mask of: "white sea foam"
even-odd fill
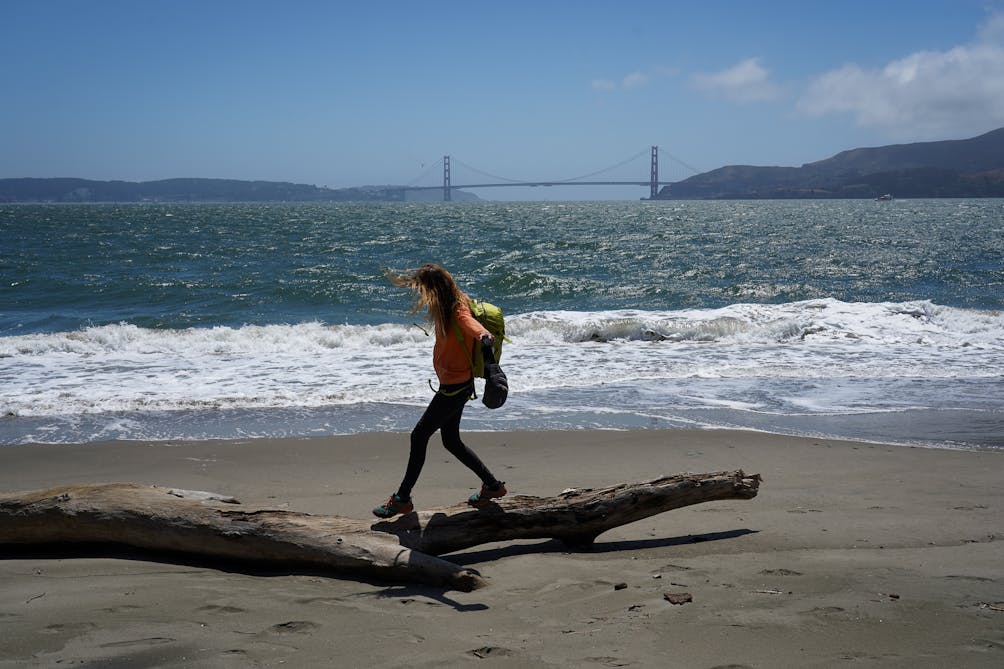
[[[829,299],[775,305],[739,304],[719,309],[666,311],[532,312],[506,318],[511,344],[506,345],[503,360],[516,402],[496,419],[511,424],[524,416],[529,424],[550,412],[566,423],[591,402],[590,416],[580,413],[584,426],[599,420],[612,406],[645,422],[656,416],[680,423],[697,420],[687,412],[720,411],[797,416],[949,407],[1001,412],[1004,399],[992,396],[1004,383],[1004,317],[1001,313],[949,308],[925,302],[895,303],[846,303]],[[79,331],[0,338],[0,413],[10,417],[76,416],[115,412],[124,417],[108,428],[113,435],[128,434],[132,412],[361,407],[377,404],[420,405],[428,399],[432,339],[409,323],[368,326],[307,324],[154,330],[126,324],[87,328]]]

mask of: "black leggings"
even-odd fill
[[[462,463],[477,475],[485,485],[492,485],[497,483],[496,479],[473,451],[463,443],[460,437],[459,428],[463,411],[473,389],[473,380],[464,383],[441,386],[411,433],[410,440],[410,453],[406,473],[397,493],[400,498],[408,500],[424,465],[429,439],[439,429],[444,447]]]

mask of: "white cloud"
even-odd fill
[[[1004,44],[1004,13],[992,15],[980,28],[979,33],[979,42],[990,43]]]
[[[748,58],[731,67],[719,72],[695,74],[692,80],[698,88],[710,93],[720,95],[739,102],[751,102],[774,100],[781,93],[780,88],[770,80],[769,72],[761,65],[759,58]]]
[[[851,114],[859,126],[883,129],[894,135],[940,137],[948,134],[977,133],[1004,125],[1004,15],[996,15],[983,26],[978,40],[946,51],[921,51],[891,62],[880,68],[868,69],[852,63],[815,77],[797,103],[797,108],[804,115],[817,117],[833,114]]]
[[[640,72],[634,72],[625,76],[618,82],[607,79],[597,79],[592,81],[592,86],[595,90],[600,91],[607,92],[619,90],[628,90],[637,88],[646,85],[650,79],[650,75]]]
[[[638,72],[637,72],[626,75],[623,79],[620,86],[624,89],[633,89],[645,85],[649,79],[648,75]]]

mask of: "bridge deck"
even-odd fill
[[[653,184],[649,181],[529,181],[526,182],[486,183],[476,184],[450,185],[450,190],[481,188],[518,186],[524,187],[584,185],[591,186],[614,186],[618,185],[647,187]],[[443,190],[445,186],[440,185],[436,186],[410,186],[394,187],[394,190]],[[675,182],[660,182],[655,185],[661,186],[670,185]]]

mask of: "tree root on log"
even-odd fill
[[[236,499],[218,494],[125,483],[74,485],[42,490],[0,494],[0,545],[108,543],[148,550],[277,565],[318,568],[395,582],[417,582],[470,592],[487,584],[477,573],[436,556],[482,544],[517,539],[554,538],[576,547],[589,546],[601,532],[679,507],[717,500],[754,498],[761,478],[738,471],[702,474],[681,474],[638,483],[626,483],[599,489],[572,489],[550,498],[515,496],[500,499],[479,510],[463,505],[428,510],[377,522],[334,516],[320,516],[261,507],[243,507]]]

